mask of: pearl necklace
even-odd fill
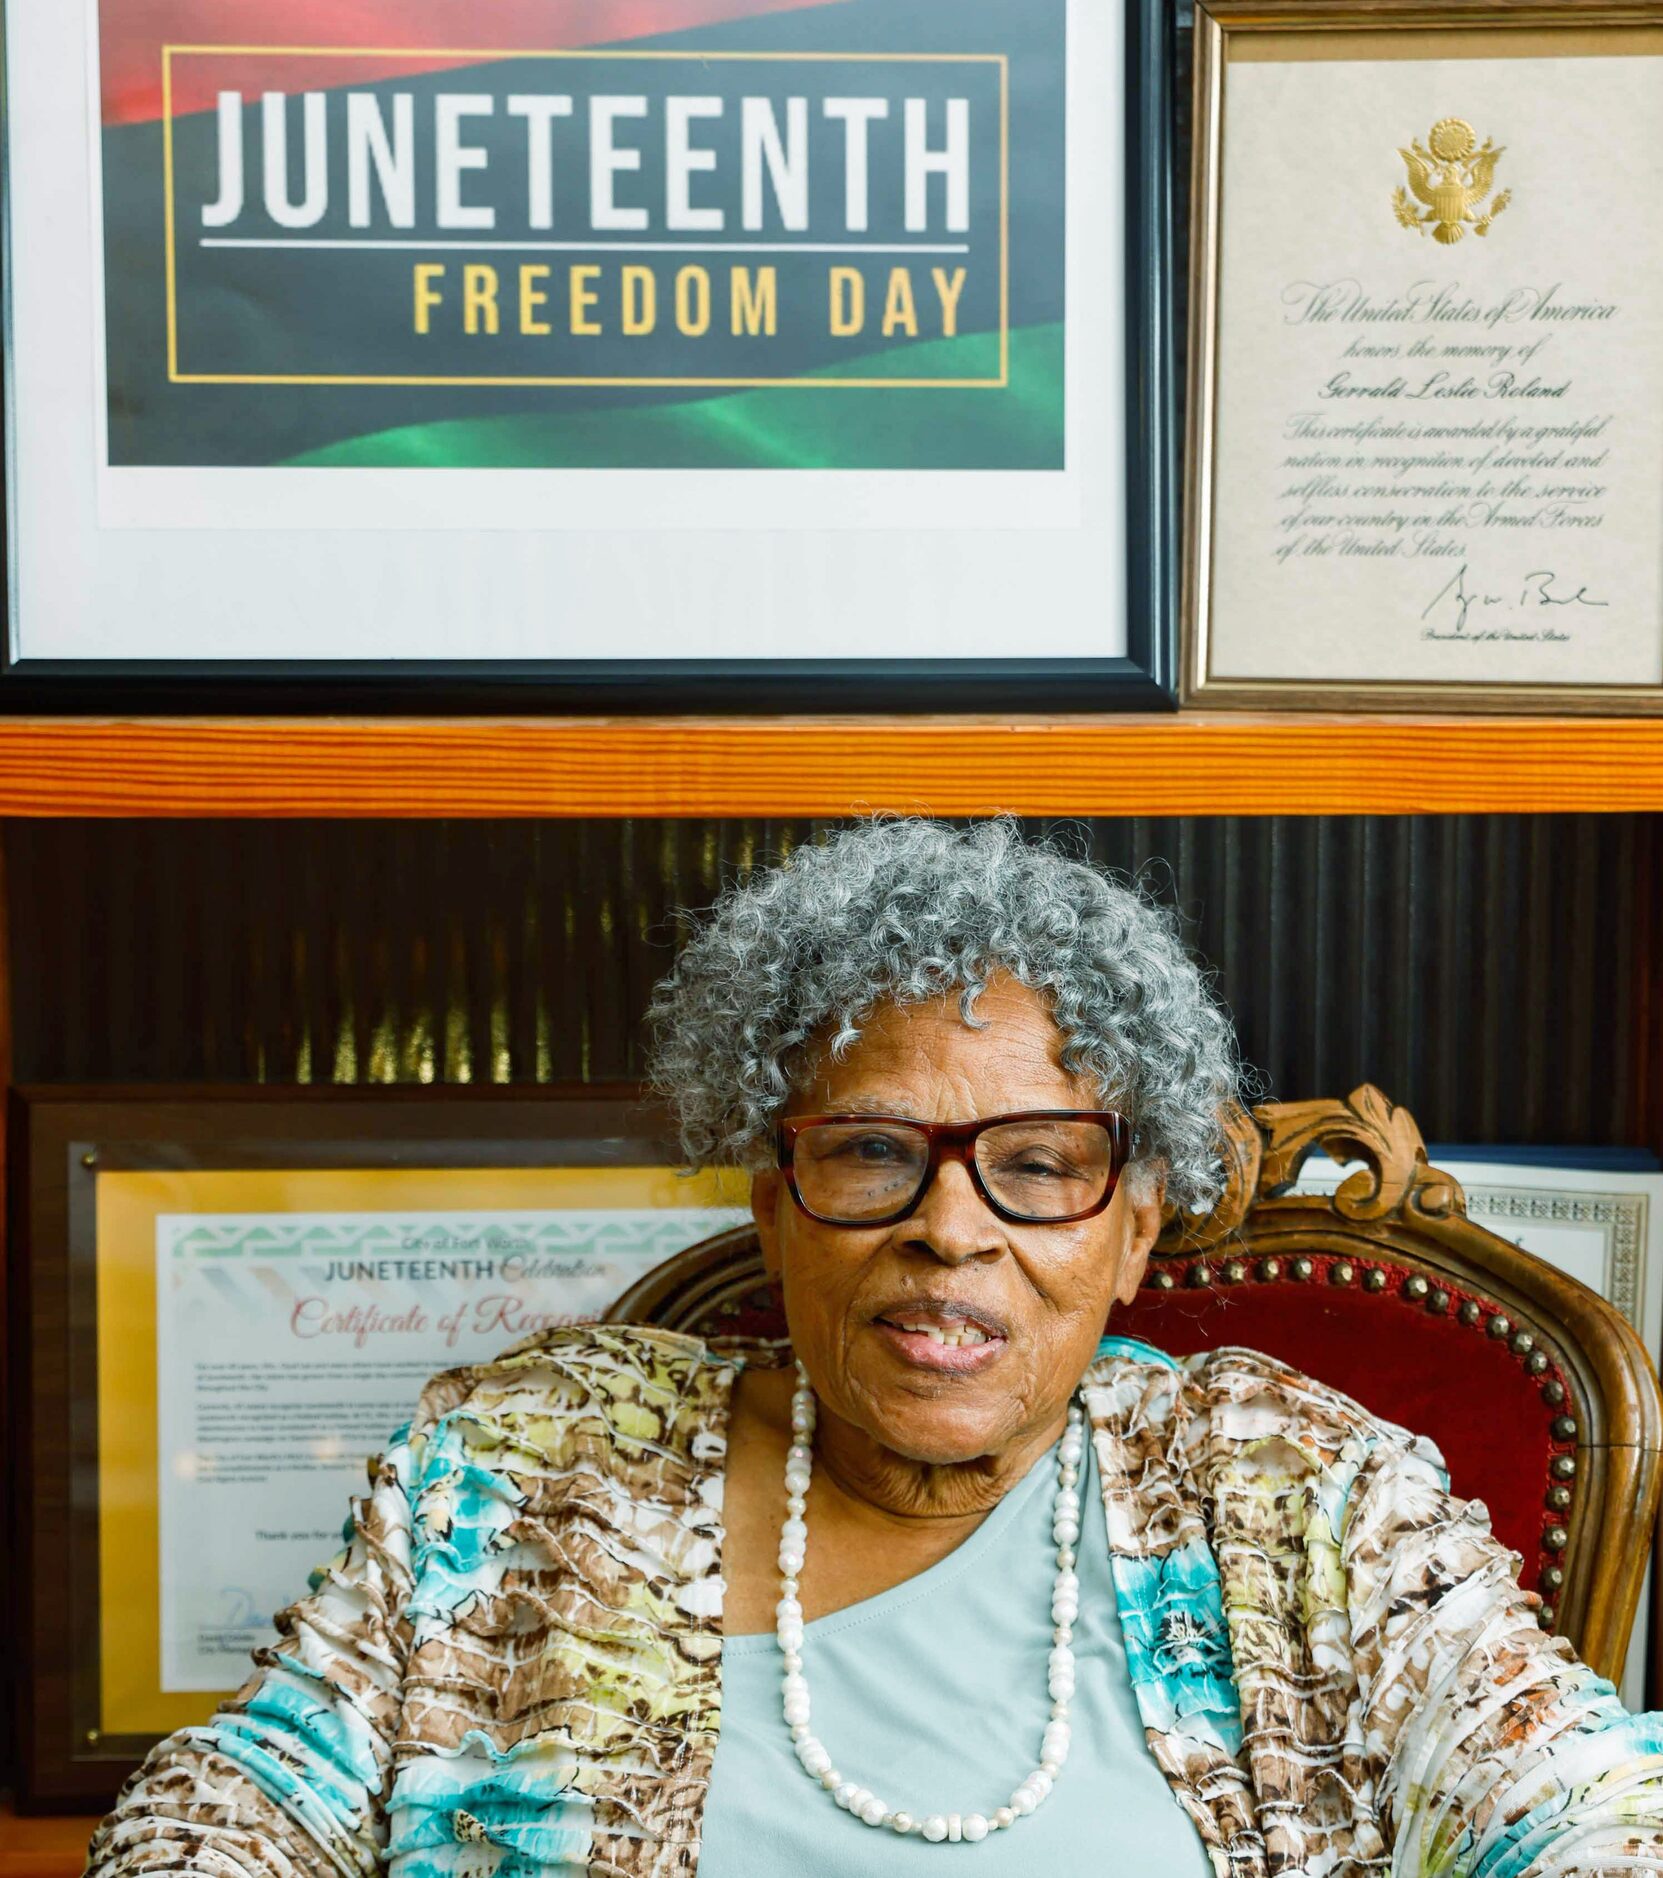
[[[1013,1791],[1007,1804],[992,1812],[927,1816],[921,1820],[904,1811],[894,1810],[865,1787],[844,1780],[810,1726],[810,1696],[803,1663],[804,1619],[798,1592],[806,1555],[807,1530],[804,1514],[812,1467],[816,1403],[806,1370],[799,1361],[792,1407],[792,1439],[785,1470],[787,1513],[781,1528],[779,1556],[781,1598],[776,1607],[776,1637],[783,1661],[783,1712],[803,1771],[833,1795],[835,1803],[870,1827],[917,1835],[931,1842],[977,1842],[1032,1812],[1048,1796],[1070,1747],[1069,1704],[1076,1686],[1071,1630],[1079,1609],[1074,1547],[1080,1533],[1077,1482],[1083,1447],[1083,1412],[1077,1400],[1070,1403],[1060,1447],[1052,1532],[1057,1545],[1057,1566],[1052,1599],[1053,1645],[1049,1658],[1050,1717],[1044,1732],[1039,1763]]]

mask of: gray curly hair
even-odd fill
[[[1142,891],[999,818],[962,828],[923,819],[871,820],[841,830],[726,890],[658,986],[648,1012],[652,1082],[672,1109],[689,1165],[765,1166],[773,1125],[816,1041],[838,1056],[859,1038],[861,1021],[880,1003],[919,1003],[959,988],[963,1021],[975,1025],[975,1001],[991,975],[1002,970],[1045,996],[1064,1040],[1063,1066],[1094,1079],[1104,1100],[1130,1115],[1139,1133],[1138,1160],[1165,1174],[1168,1200],[1185,1211],[1209,1207],[1219,1195],[1221,1112],[1239,1094],[1240,1070],[1233,1027],[1183,943],[1176,918]]]

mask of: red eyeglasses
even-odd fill
[[[901,1222],[916,1209],[945,1158],[964,1164],[981,1198],[998,1217],[1016,1223],[1069,1223],[1104,1211],[1133,1149],[1133,1130],[1128,1118],[1114,1111],[1036,1109],[960,1123],[930,1123],[882,1114],[831,1114],[792,1118],[776,1125],[777,1156],[794,1201],[807,1216],[831,1225],[880,1226]]]

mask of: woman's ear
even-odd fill
[[[1127,1238],[1114,1292],[1115,1300],[1125,1306],[1134,1302],[1154,1246],[1162,1228],[1165,1190],[1164,1171],[1144,1168],[1136,1169],[1124,1188],[1127,1204]]]
[[[777,1280],[780,1274],[780,1262],[778,1236],[778,1204],[782,1189],[782,1176],[778,1168],[766,1168],[753,1174],[751,1182],[750,1209],[757,1231],[764,1268],[770,1279]]]

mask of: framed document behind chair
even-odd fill
[[[1203,1],[1198,5],[1184,659],[1186,697],[1209,706],[1653,711],[1663,706],[1663,331],[1650,271],[1663,243],[1663,10],[1656,4],[1349,4],[1347,0]]]
[[[11,1323],[15,1549],[11,1603],[23,1652],[17,1691],[23,1805],[100,1807],[154,1739],[201,1718],[242,1682],[250,1648],[269,1640],[271,1615],[303,1592],[310,1572],[337,1550],[349,1498],[364,1489],[365,1463],[409,1417],[430,1374],[489,1358],[543,1328],[600,1316],[612,1297],[663,1258],[742,1217],[743,1184],[676,1173],[660,1120],[632,1090],[37,1090],[13,1096],[12,1260],[19,1306]]]
[[[325,9],[301,0],[90,0],[86,6],[7,8],[9,627],[0,709],[178,707],[1093,708],[1170,705],[1175,681],[1175,452],[1170,307],[1171,16],[1160,0],[839,0],[515,0]]]

